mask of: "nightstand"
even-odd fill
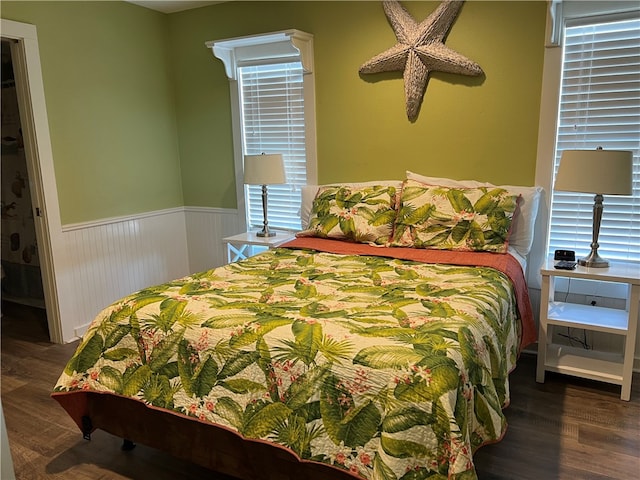
[[[541,270],[542,282],[536,382],[543,383],[546,371],[550,371],[621,385],[621,399],[626,401],[630,399],[634,355],[640,298],[640,266],[636,264],[613,263],[607,268],[592,268],[577,266],[575,270],[563,270],[555,269],[553,260],[549,259]],[[555,301],[555,281],[557,277],[626,284],[627,288],[626,306],[625,310]],[[585,349],[551,343],[553,327],[568,327],[608,333],[622,336],[624,340],[624,351],[618,354]]]
[[[271,237],[259,237],[256,233],[251,231],[223,238],[223,242],[227,248],[227,259],[229,263],[247,258],[267,249],[274,248],[286,242],[294,239],[295,235],[291,233],[278,231],[276,235]]]

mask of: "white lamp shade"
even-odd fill
[[[244,160],[244,184],[257,185],[282,184],[286,183],[284,164],[282,154],[263,154],[259,155],[245,155]]]
[[[567,150],[563,151],[555,183],[554,190],[563,191],[613,195],[632,195],[632,151],[623,151],[598,149],[596,150]]]

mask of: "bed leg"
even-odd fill
[[[91,419],[88,416],[84,416],[81,418],[82,426],[83,439],[87,440],[91,440],[91,432],[93,431],[93,427]]]
[[[121,450],[126,451],[130,451],[134,449],[136,445],[133,441],[127,439],[123,439],[123,443],[121,447]]]

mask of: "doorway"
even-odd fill
[[[29,192],[31,199],[31,216],[34,224],[36,241],[22,254],[32,261],[37,256],[40,273],[40,282],[46,315],[46,322],[51,342],[64,343],[65,339],[71,337],[70,333],[63,334],[61,299],[65,298],[65,283],[57,272],[56,268],[64,270],[66,257],[63,239],[49,130],[36,27],[32,25],[0,18],[2,35],[2,47],[9,47],[19,114],[19,125],[17,135],[7,135],[8,148],[23,148],[27,174],[14,177],[17,191],[22,178],[30,187]],[[37,288],[38,281],[30,280],[29,288]],[[9,246],[19,250],[17,238],[13,238],[14,244]],[[8,200],[7,207],[12,203]]]
[[[26,156],[24,146],[11,49],[11,41],[2,38],[1,47],[1,133],[1,224],[0,228],[1,244],[1,265],[2,271],[1,292],[3,305],[8,301],[13,303],[45,309],[44,295],[34,218]]]

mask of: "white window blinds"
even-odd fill
[[[281,153],[285,164],[286,185],[268,185],[268,217],[269,227],[273,229],[300,230],[301,186],[306,185],[307,180],[303,69],[300,62],[238,67],[244,149],[245,154],[250,155]],[[263,218],[261,187],[257,185],[245,185],[245,198],[247,209],[247,228],[262,228]]]
[[[554,172],[556,173],[563,150],[604,148],[614,150],[631,150],[634,157],[633,196],[605,196],[603,215],[599,237],[599,252],[605,259],[640,262],[640,18],[577,25],[565,27],[563,66]],[[579,257],[589,253],[592,236],[592,212],[594,195],[554,191],[552,197],[549,250],[562,249],[574,249]]]

